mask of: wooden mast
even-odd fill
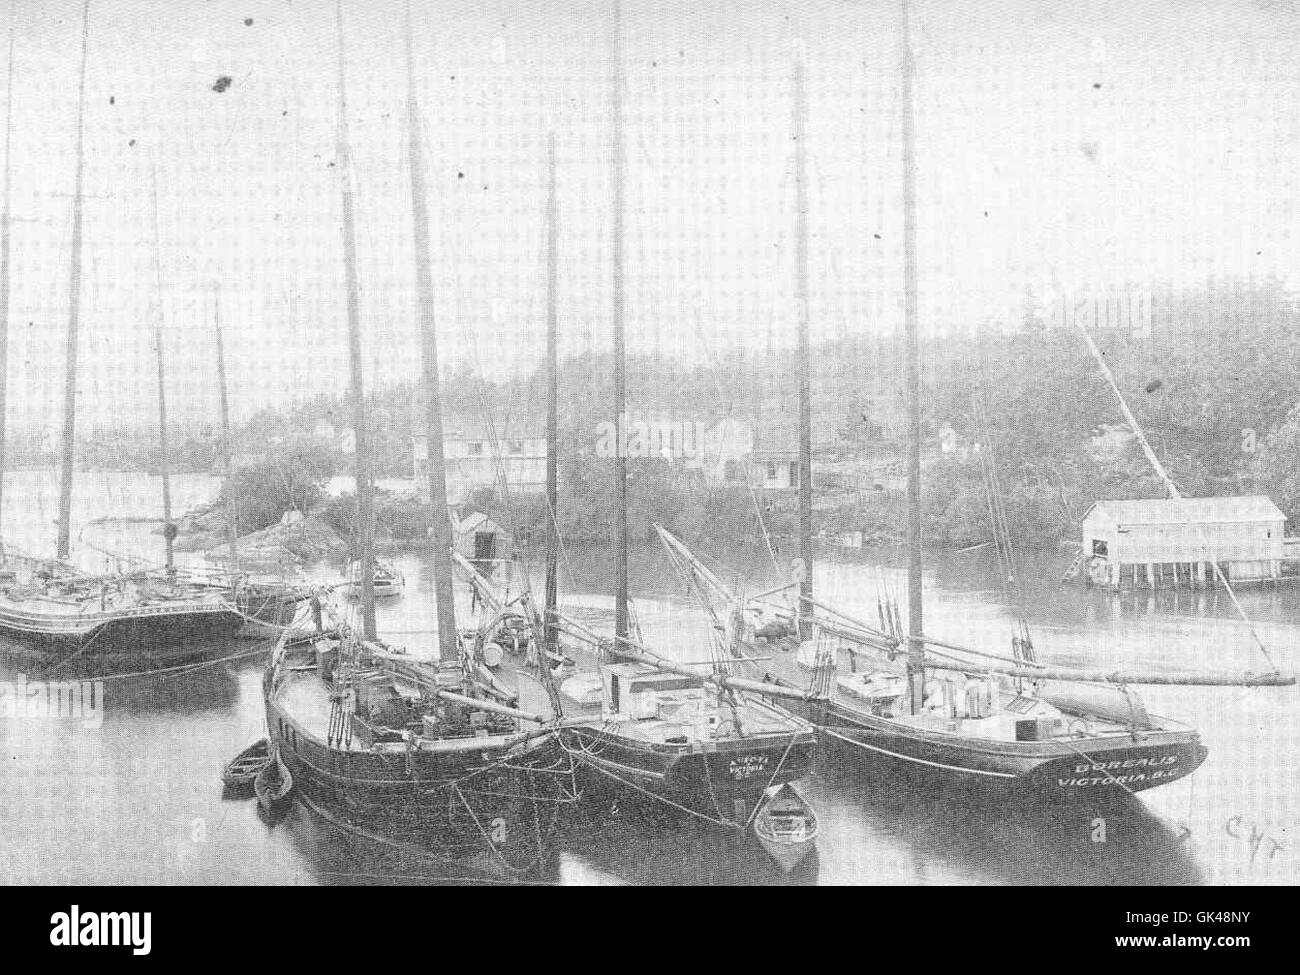
[[[163,533],[165,548],[165,568],[169,574],[174,572],[174,547],[175,527],[172,521],[172,502],[169,469],[169,450],[167,430],[163,326],[161,255],[161,240],[159,227],[156,168],[153,172],[152,198],[155,239],[156,312],[154,330],[156,352],[159,435],[159,465],[161,480],[164,522]]]
[[[612,225],[611,239],[612,255],[612,297],[614,425],[616,440],[614,455],[615,493],[615,651],[628,637],[628,567],[626,445],[623,441],[627,425],[625,413],[624,264],[624,193],[625,167],[622,118],[621,11],[620,0],[613,0],[611,24],[611,81],[610,88],[612,133],[611,137]]]
[[[796,238],[796,296],[798,331],[797,363],[799,444],[798,467],[799,540],[802,575],[800,582],[799,627],[801,640],[810,639],[813,590],[811,432],[811,364],[809,309],[808,207],[807,190],[806,149],[807,102],[805,87],[805,67],[801,45],[796,41],[793,81],[792,137],[795,144]]]
[[[233,450],[229,412],[227,379],[225,366],[223,337],[220,319],[220,301],[219,284],[213,282],[213,298],[214,328],[221,419],[223,464],[225,477],[229,480],[233,474]],[[226,519],[229,539],[232,578],[237,576],[239,571],[238,544],[237,506],[231,501]]]
[[[76,154],[71,240],[71,259],[69,293],[69,311],[65,351],[65,392],[63,410],[62,449],[57,544],[56,554],[59,559],[67,559],[70,553],[72,491],[74,453],[78,338],[80,310],[82,232],[83,217],[85,88],[88,45],[88,20],[90,0],[84,0],[82,42],[78,102]]]
[[[430,235],[420,136],[420,124],[414,75],[410,7],[409,0],[405,8],[405,47],[407,74],[408,145],[415,261],[421,342],[422,383],[424,395],[429,497],[432,511],[431,532],[434,587],[439,638],[438,652],[440,661],[446,664],[459,662],[459,652],[452,589],[452,542],[444,466],[443,428],[439,382],[439,365],[435,326],[433,282],[429,256]]]
[[[545,545],[545,571],[544,634],[546,650],[553,650],[557,641],[558,583],[558,388],[557,309],[558,218],[556,177],[555,135],[552,131],[548,136],[548,185],[546,259],[547,303],[547,449],[546,472],[547,522]]]
[[[919,713],[923,705],[925,656],[922,597],[922,556],[920,499],[920,441],[921,437],[916,220],[916,173],[913,105],[914,63],[910,43],[907,0],[901,0],[902,122],[903,215],[904,219],[904,287],[905,375],[908,411],[907,504],[908,600],[909,612],[907,670],[909,681],[911,714]]]
[[[359,290],[356,259],[355,228],[351,180],[351,164],[348,137],[343,28],[341,0],[336,0],[336,17],[338,40],[338,74],[339,108],[337,151],[342,201],[342,229],[351,389],[354,415],[354,439],[359,551],[362,626],[364,638],[372,641],[377,635],[374,600],[373,499],[363,375],[363,364],[360,334]]]
[[[0,217],[0,513],[3,513],[3,492],[5,465],[9,314],[10,292],[11,158],[10,150],[11,140],[13,93],[14,5],[11,1],[10,12],[6,98],[5,149],[3,200],[3,213]],[[0,560],[4,559],[3,530],[0,526]]]

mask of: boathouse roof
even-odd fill
[[[499,527],[484,513],[476,511],[468,515],[456,525],[456,531],[460,532],[479,531],[499,531]]]
[[[1266,495],[1203,498],[1116,500],[1101,500],[1094,503],[1084,516],[1084,522],[1099,519],[1129,525],[1183,525],[1189,523],[1241,523],[1286,521],[1286,516]]]

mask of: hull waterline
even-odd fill
[[[1188,730],[1142,731],[1074,741],[1058,739],[1035,742],[1008,742],[967,738],[910,728],[898,722],[867,715],[833,704],[815,718],[822,740],[887,765],[906,768],[909,772],[965,791],[1024,792],[1054,802],[1084,801],[1135,793],[1173,782],[1195,771],[1209,753],[1196,734]]]

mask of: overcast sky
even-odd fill
[[[1199,284],[1209,275],[1278,276],[1295,285],[1300,11],[1293,2],[981,0],[913,3],[913,42],[918,65],[919,242],[924,329],[945,330],[1018,315],[1028,287],[1044,302],[1098,288]],[[175,415],[216,418],[213,284],[219,288],[235,412],[346,384],[336,127],[336,44],[333,0],[91,0],[89,27],[81,406],[83,421],[153,416],[152,324],[161,304]],[[793,208],[790,78],[796,40],[808,54],[812,320],[815,339],[895,329],[901,317],[901,229],[897,2],[670,0],[625,6],[622,37],[627,80],[629,349],[701,358],[739,345],[758,350],[793,339]],[[609,348],[608,5],[594,1],[415,3],[416,70],[424,117],[440,341],[446,361],[472,363],[496,379],[536,367],[544,350],[543,218],[546,132],[558,137],[561,220],[560,320],[565,352]],[[20,0],[13,6],[13,290],[10,333],[10,422],[58,421],[66,318],[81,0]],[[404,120],[401,0],[344,4],[365,348],[370,382],[413,378],[418,370]]]

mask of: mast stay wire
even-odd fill
[[[1171,499],[1180,500],[1182,496],[1177,487],[1153,451],[1141,427],[1130,410],[1103,356],[1081,321],[1076,321],[1078,331],[1097,364],[1100,372],[1110,387],[1118,401],[1120,409],[1149,461],[1168,490]],[[1269,653],[1253,622],[1249,619],[1217,561],[1210,561],[1216,578],[1224,588],[1238,614],[1247,627],[1259,650],[1275,674],[1281,672]]]
[[[727,403],[726,419],[732,419],[735,407],[735,396],[727,397],[718,375],[720,363],[705,337],[697,306],[692,319],[692,324],[702,351],[713,372],[713,385],[720,401]],[[747,457],[744,462],[746,487],[751,501],[768,556],[778,577],[785,577],[777,557],[752,478],[753,464]],[[763,356],[763,380],[766,380],[774,351],[772,347],[772,332],[776,315],[776,301],[768,304],[767,343]],[[793,152],[787,154],[782,177],[778,185],[778,194],[784,201],[790,190],[789,174],[793,168],[790,163],[793,156]],[[786,236],[783,223],[773,250],[775,257],[771,260],[775,266],[780,264],[781,245]]]
[[[713,384],[720,401],[726,402],[727,410],[724,419],[729,420],[733,419],[735,408],[735,396],[727,397],[722,387],[719,374],[721,366],[706,340],[697,310],[692,319],[692,323],[704,355],[712,373]],[[777,559],[753,483],[753,478],[749,476],[752,468],[747,459],[745,466],[745,484],[757,518],[767,552],[777,574],[781,576],[781,568]]]
[[[476,392],[493,452],[493,474],[512,532],[517,532],[520,526],[518,511],[510,497],[508,478],[505,473],[503,453],[501,449],[501,439],[497,431],[478,346],[477,336],[471,332],[462,314],[460,320],[462,335],[474,363],[476,379]],[[574,575],[567,548],[560,532],[556,513],[551,510],[547,499],[547,515],[554,525],[558,544],[571,587],[575,586]],[[530,573],[531,561],[525,554],[520,560],[523,568],[521,585],[524,591],[532,594]],[[507,421],[512,410],[514,392],[512,388],[507,409]],[[545,227],[540,247],[545,252]],[[453,271],[459,285],[459,268]],[[458,304],[461,292],[458,287]]]

